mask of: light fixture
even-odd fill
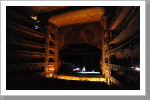
[[[140,71],[140,68],[139,67],[135,67],[135,70]]]
[[[37,20],[37,16],[33,16],[32,14],[31,18],[34,20]]]
[[[40,26],[36,26],[35,24],[35,29],[38,29],[39,27]]]
[[[40,23],[38,22],[41,22],[37,20],[36,22]]]

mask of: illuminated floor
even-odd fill
[[[77,75],[73,76],[65,75],[56,75],[55,78],[61,79],[70,80],[83,81],[93,81],[102,82],[106,82],[106,79],[101,75]]]

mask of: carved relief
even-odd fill
[[[66,13],[54,16],[50,18],[49,17],[49,22],[54,24],[58,27],[65,26],[63,25],[68,25],[80,23],[90,22],[97,21],[101,21],[102,19],[102,17],[105,11],[104,8],[100,7],[96,7],[94,8],[90,8],[79,10],[78,10],[71,12]]]
[[[104,16],[102,22],[101,21],[101,25],[106,31],[107,29],[107,18],[108,17]]]

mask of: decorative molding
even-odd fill
[[[101,7],[93,7],[95,8],[90,8],[79,10],[74,11],[58,15],[54,16],[49,18],[48,22],[51,23],[55,24],[57,27],[61,27],[62,26],[76,24],[81,23],[92,22],[101,21],[103,17],[104,12],[105,14],[105,9]]]
[[[101,27],[102,25],[104,29],[107,30],[107,18],[109,17],[105,16],[102,18],[101,25]]]

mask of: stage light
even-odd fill
[[[140,71],[140,68],[136,67],[135,70]]]

